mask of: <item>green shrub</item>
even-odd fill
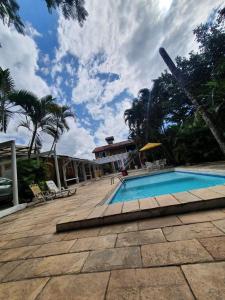
[[[45,180],[47,177],[47,169],[45,165],[42,161],[37,162],[39,161],[32,159],[18,159],[17,162],[18,184],[18,190],[20,201],[21,202],[28,202],[32,200],[33,196],[32,192],[30,191],[29,186],[30,184],[35,183],[39,185],[42,190],[45,189]]]

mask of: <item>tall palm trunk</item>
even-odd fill
[[[36,136],[37,132],[37,126],[36,124],[33,132],[31,141],[28,153],[28,158],[30,159],[33,146]]]
[[[2,98],[1,109],[1,124],[0,131],[5,132],[5,108],[4,101]]]
[[[53,141],[48,155],[49,157],[52,152],[56,144],[57,138],[58,124],[58,122],[56,128],[56,133],[53,139]]]
[[[199,111],[203,119],[215,138],[223,154],[225,155],[225,139],[223,135],[218,127],[215,123],[211,116],[207,111],[189,91],[186,83],[181,72],[178,70],[170,57],[164,48],[159,48],[159,52],[163,59],[178,83],[185,93],[188,98]]]

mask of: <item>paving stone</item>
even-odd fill
[[[167,299],[173,299],[192,300],[193,298],[192,294],[179,268],[177,267],[165,267],[163,268],[137,269],[121,270],[115,270],[111,272],[111,276],[110,278],[109,285],[106,297],[107,300],[113,300],[122,299],[126,300],[147,299],[158,299],[162,300]]]
[[[6,248],[4,246],[9,242],[6,241],[0,241],[0,249],[2,248]]]
[[[164,300],[169,299],[167,300],[176,299],[182,299],[194,300],[194,298],[188,286],[187,285],[183,285],[183,286],[160,287],[152,287],[144,289],[140,292],[140,299],[160,299]]]
[[[49,278],[44,278],[40,279],[36,279],[28,280],[13,282],[4,283],[0,284],[0,299],[3,300],[7,300],[5,299],[12,300],[34,300],[38,295],[41,291],[47,282]]]
[[[104,299],[106,289],[109,278],[109,272],[105,272],[101,273],[84,274],[74,275],[69,275],[52,278],[48,283],[42,292],[38,299],[39,300],[63,300],[61,299],[68,300],[73,300],[71,299],[78,300],[80,299],[85,300],[90,300],[94,299],[99,300]]]
[[[179,219],[185,224],[192,223],[205,222],[209,221],[214,220],[225,218],[225,214],[220,210],[213,210],[211,211],[203,211],[192,213],[185,214],[183,215],[179,215]]]
[[[91,250],[104,249],[108,248],[112,248],[114,247],[117,236],[117,235],[113,234],[115,235],[109,235],[94,237],[90,237],[86,238],[78,239],[70,250],[70,252],[77,252]]]
[[[0,265],[0,281],[3,281],[6,276],[18,266],[18,265],[22,263],[22,261],[13,261],[9,262],[3,263]]]
[[[201,245],[198,241],[194,240],[189,240],[187,241],[180,241],[165,243],[146,245],[142,246],[141,249],[143,264],[145,266],[157,266],[170,265],[190,263],[196,262],[211,261],[213,260],[211,256],[208,253]]]
[[[38,247],[39,246],[25,246],[27,247],[14,248],[10,249],[0,250],[0,261],[3,262],[16,260],[23,259],[29,256],[31,252],[35,251]]]
[[[177,225],[181,224],[181,221],[175,216],[166,216],[164,217],[149,219],[142,220],[138,222],[138,226],[140,230],[151,229],[164,227],[168,226]]]
[[[130,222],[128,223],[124,223],[111,225],[107,225],[103,227],[101,227],[99,235],[104,235],[118,233],[134,231],[137,231],[138,229],[137,222]]]
[[[88,237],[97,236],[99,233],[100,229],[98,228],[89,228],[91,229],[86,229],[76,230],[66,233],[64,233],[64,237],[61,238],[64,240],[75,240],[75,239]]]
[[[29,257],[40,257],[54,255],[66,253],[68,253],[71,248],[75,242],[74,240],[72,241],[64,241],[52,243],[48,243],[41,246],[35,251],[30,254]]]
[[[211,189],[207,188],[203,189],[193,190],[189,191],[194,195],[195,195],[200,198],[204,200],[208,200],[221,198],[224,197],[220,194],[216,192]]]
[[[108,205],[108,207],[104,213],[104,216],[119,214],[121,213],[123,205],[123,202],[119,203],[117,203]]]
[[[225,185],[217,185],[219,186],[214,186],[209,189],[211,189],[216,192],[218,193],[222,193],[220,194],[225,195]]]
[[[60,241],[62,240],[65,234],[63,233],[58,234],[58,233],[56,234],[51,234],[39,236],[35,237],[31,242],[30,245],[39,245],[51,242],[55,242]]]
[[[221,220],[211,222],[223,232],[225,233],[225,219]]]
[[[81,253],[76,253],[66,254],[55,256],[51,256],[42,258],[38,258],[28,259],[20,265],[6,277],[6,280],[10,281],[35,277],[39,277],[57,275],[67,274],[72,273],[76,273],[80,271],[88,254],[86,251]]]
[[[122,247],[136,245],[140,245],[154,243],[158,243],[166,241],[161,229],[154,229],[152,230],[138,231],[136,232],[122,233],[118,235],[118,238],[116,243],[116,247]]]
[[[225,262],[217,262],[215,263],[208,263],[182,266],[182,269],[197,299],[202,300],[221,300],[225,299]]]
[[[165,195],[163,195],[155,197],[157,202],[159,203],[159,206],[164,207],[164,206],[177,205],[179,204],[178,200],[173,196],[169,194]]]
[[[198,201],[202,200],[201,198],[197,197],[198,196],[192,194],[188,192],[179,192],[172,195],[181,203],[186,203]]]
[[[27,246],[31,244],[36,238],[37,237],[26,237],[24,238],[17,239],[10,241],[9,241],[5,244],[3,248],[7,249],[8,248],[14,248]]]
[[[206,222],[207,223],[202,223],[185,225],[166,227],[162,229],[165,235],[167,240],[170,241],[185,240],[197,238],[201,238],[215,236],[223,235],[223,233],[215,227],[212,223]]]
[[[140,267],[141,265],[141,260],[140,251],[139,247],[127,247],[125,248],[117,248],[102,250],[95,251],[91,252],[83,268],[83,272],[87,272],[104,271],[109,270],[125,268],[131,268]]]
[[[151,197],[149,198],[139,199],[139,204],[140,210],[150,209],[154,208],[159,207],[159,205],[155,199],[156,198]]]
[[[225,236],[220,236],[222,237],[215,237],[204,239],[200,239],[201,244],[205,247],[210,254],[215,258],[213,259],[220,260],[225,259]]]
[[[87,219],[98,218],[100,218],[108,207],[108,205],[101,205],[103,206],[98,206],[94,208],[95,209],[91,212],[92,213],[88,215]]]
[[[138,200],[134,201],[130,201],[124,202],[122,212],[123,213],[137,211],[139,210],[139,204]]]

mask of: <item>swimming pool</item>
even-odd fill
[[[217,185],[225,184],[225,176],[204,174],[187,172],[173,171],[174,172],[169,172],[152,175],[145,176],[127,179],[125,185],[122,184],[109,202],[110,204],[120,202],[132,201],[133,200],[173,193],[181,192],[189,190],[204,188]]]

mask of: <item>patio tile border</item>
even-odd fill
[[[207,188],[178,193],[170,194],[148,198],[140,199],[134,201],[130,201],[111,204],[102,201],[100,206],[93,207],[92,211],[85,217],[66,217],[56,224],[56,231],[61,232],[78,229],[94,227],[112,224],[133,221],[143,219],[169,215],[190,212],[215,208],[225,207],[225,185],[218,185]],[[173,170],[200,173],[208,173],[203,170],[177,168]],[[217,172],[217,170],[210,170],[209,174],[216,174],[225,175],[225,172]],[[116,185],[113,195],[118,188]],[[156,174],[155,171],[152,175]]]

